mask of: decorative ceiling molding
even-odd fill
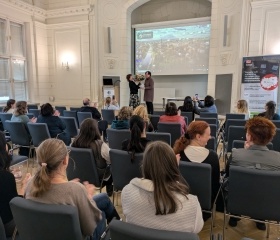
[[[48,10],[47,13],[47,18],[53,18],[69,16],[80,15],[87,15],[93,11],[94,10],[94,6],[92,5],[86,5],[82,6],[73,7],[58,9],[52,10]]]
[[[263,7],[261,8],[265,7],[269,7],[274,8],[272,7],[278,6],[280,5],[280,1],[278,0],[266,0],[264,1],[255,1],[251,2],[251,4],[252,8]]]

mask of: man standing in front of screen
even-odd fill
[[[153,114],[153,108],[154,90],[154,82],[152,78],[151,77],[151,73],[150,71],[146,71],[145,73],[145,77],[144,90],[144,100],[146,103],[148,114]]]

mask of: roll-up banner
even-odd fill
[[[280,55],[270,55],[267,56],[243,57],[242,81],[241,88],[241,99],[245,99],[248,103],[251,116],[257,115],[259,113],[265,111],[265,103],[271,100],[277,102],[278,89],[279,81],[279,73]]]

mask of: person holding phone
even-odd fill
[[[200,115],[201,112],[217,113],[217,110],[213,96],[207,95],[204,100],[204,103],[203,103],[195,97],[193,98],[194,104],[194,113]]]

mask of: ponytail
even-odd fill
[[[31,194],[34,197],[39,197],[50,188],[51,184],[48,167],[46,163],[42,163],[40,170],[38,170],[34,177],[33,184],[33,188]]]
[[[131,162],[133,162],[136,150],[138,151],[136,152],[142,152],[144,151],[144,147],[140,142],[141,135],[141,131],[139,127],[135,121],[131,129],[131,137],[130,141],[128,145],[128,151],[131,151]]]
[[[186,148],[190,143],[190,138],[187,136],[189,136],[187,132],[186,134],[182,136],[178,139],[176,140],[174,144],[173,149],[176,155],[177,154],[178,154]]]

